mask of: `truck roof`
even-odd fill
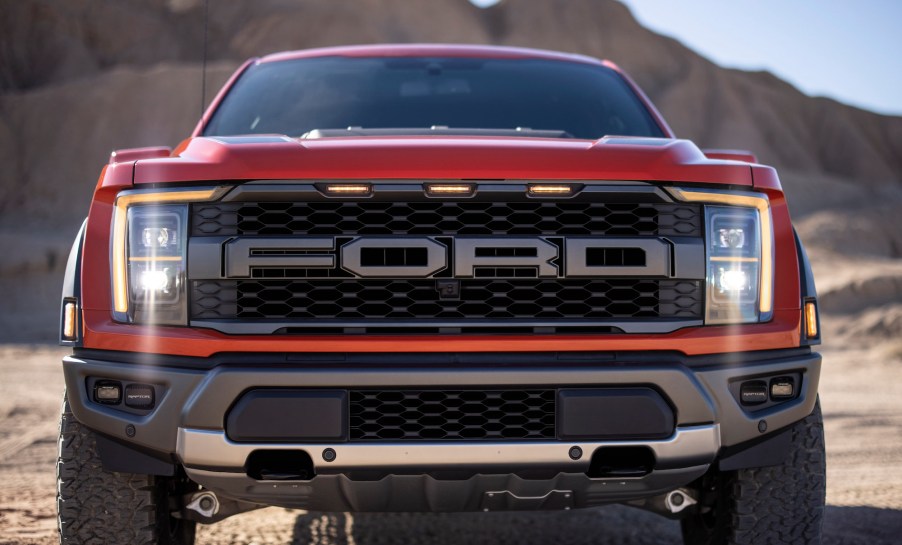
[[[421,56],[487,58],[527,58],[565,61],[607,66],[614,69],[618,69],[614,63],[584,55],[565,53],[547,50],[519,47],[467,44],[394,44],[356,45],[328,47],[274,53],[259,58],[258,62],[264,63],[295,59],[330,56],[363,57],[417,57]]]

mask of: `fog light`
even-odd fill
[[[95,383],[94,392],[94,401],[103,404],[117,404],[121,402],[122,387],[120,382],[112,381],[103,381]]]
[[[770,386],[770,395],[772,399],[786,399],[794,397],[794,382],[792,378],[788,377],[779,377],[772,380]]]

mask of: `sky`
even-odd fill
[[[902,0],[619,0],[629,7],[641,24],[661,34],[671,36],[721,66],[751,70],[768,70],[809,95],[830,97],[845,103],[886,114],[902,115]],[[474,4],[484,6],[495,4],[499,0],[469,0]]]
[[[845,103],[886,114],[902,115],[902,0],[620,0],[629,7],[641,24],[655,31],[675,38],[704,56],[722,66],[753,70],[768,70],[810,95],[831,97]]]

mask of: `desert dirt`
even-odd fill
[[[825,348],[821,388],[828,457],[828,505],[825,518],[825,545],[899,544],[902,531],[902,381],[897,380],[902,353],[886,347],[867,350],[859,348]],[[409,543],[529,544],[580,543],[637,545],[679,543],[679,523],[635,509],[616,505],[603,508],[570,512],[441,514],[334,514],[272,508],[239,515],[215,525],[200,527],[197,543],[218,545],[283,544],[351,545]],[[55,472],[57,421],[63,386],[60,361],[67,349],[43,345],[0,345],[0,544],[57,544],[55,501]]]

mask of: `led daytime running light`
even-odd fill
[[[427,194],[434,195],[470,195],[473,191],[473,186],[466,184],[459,184],[455,185],[451,184],[431,184],[426,186]]]
[[[366,184],[329,184],[325,186],[328,193],[339,194],[352,194],[356,195],[363,194],[369,194],[371,189],[370,185]]]
[[[529,194],[534,195],[571,195],[574,191],[574,187],[569,185],[530,185],[528,189]]]

